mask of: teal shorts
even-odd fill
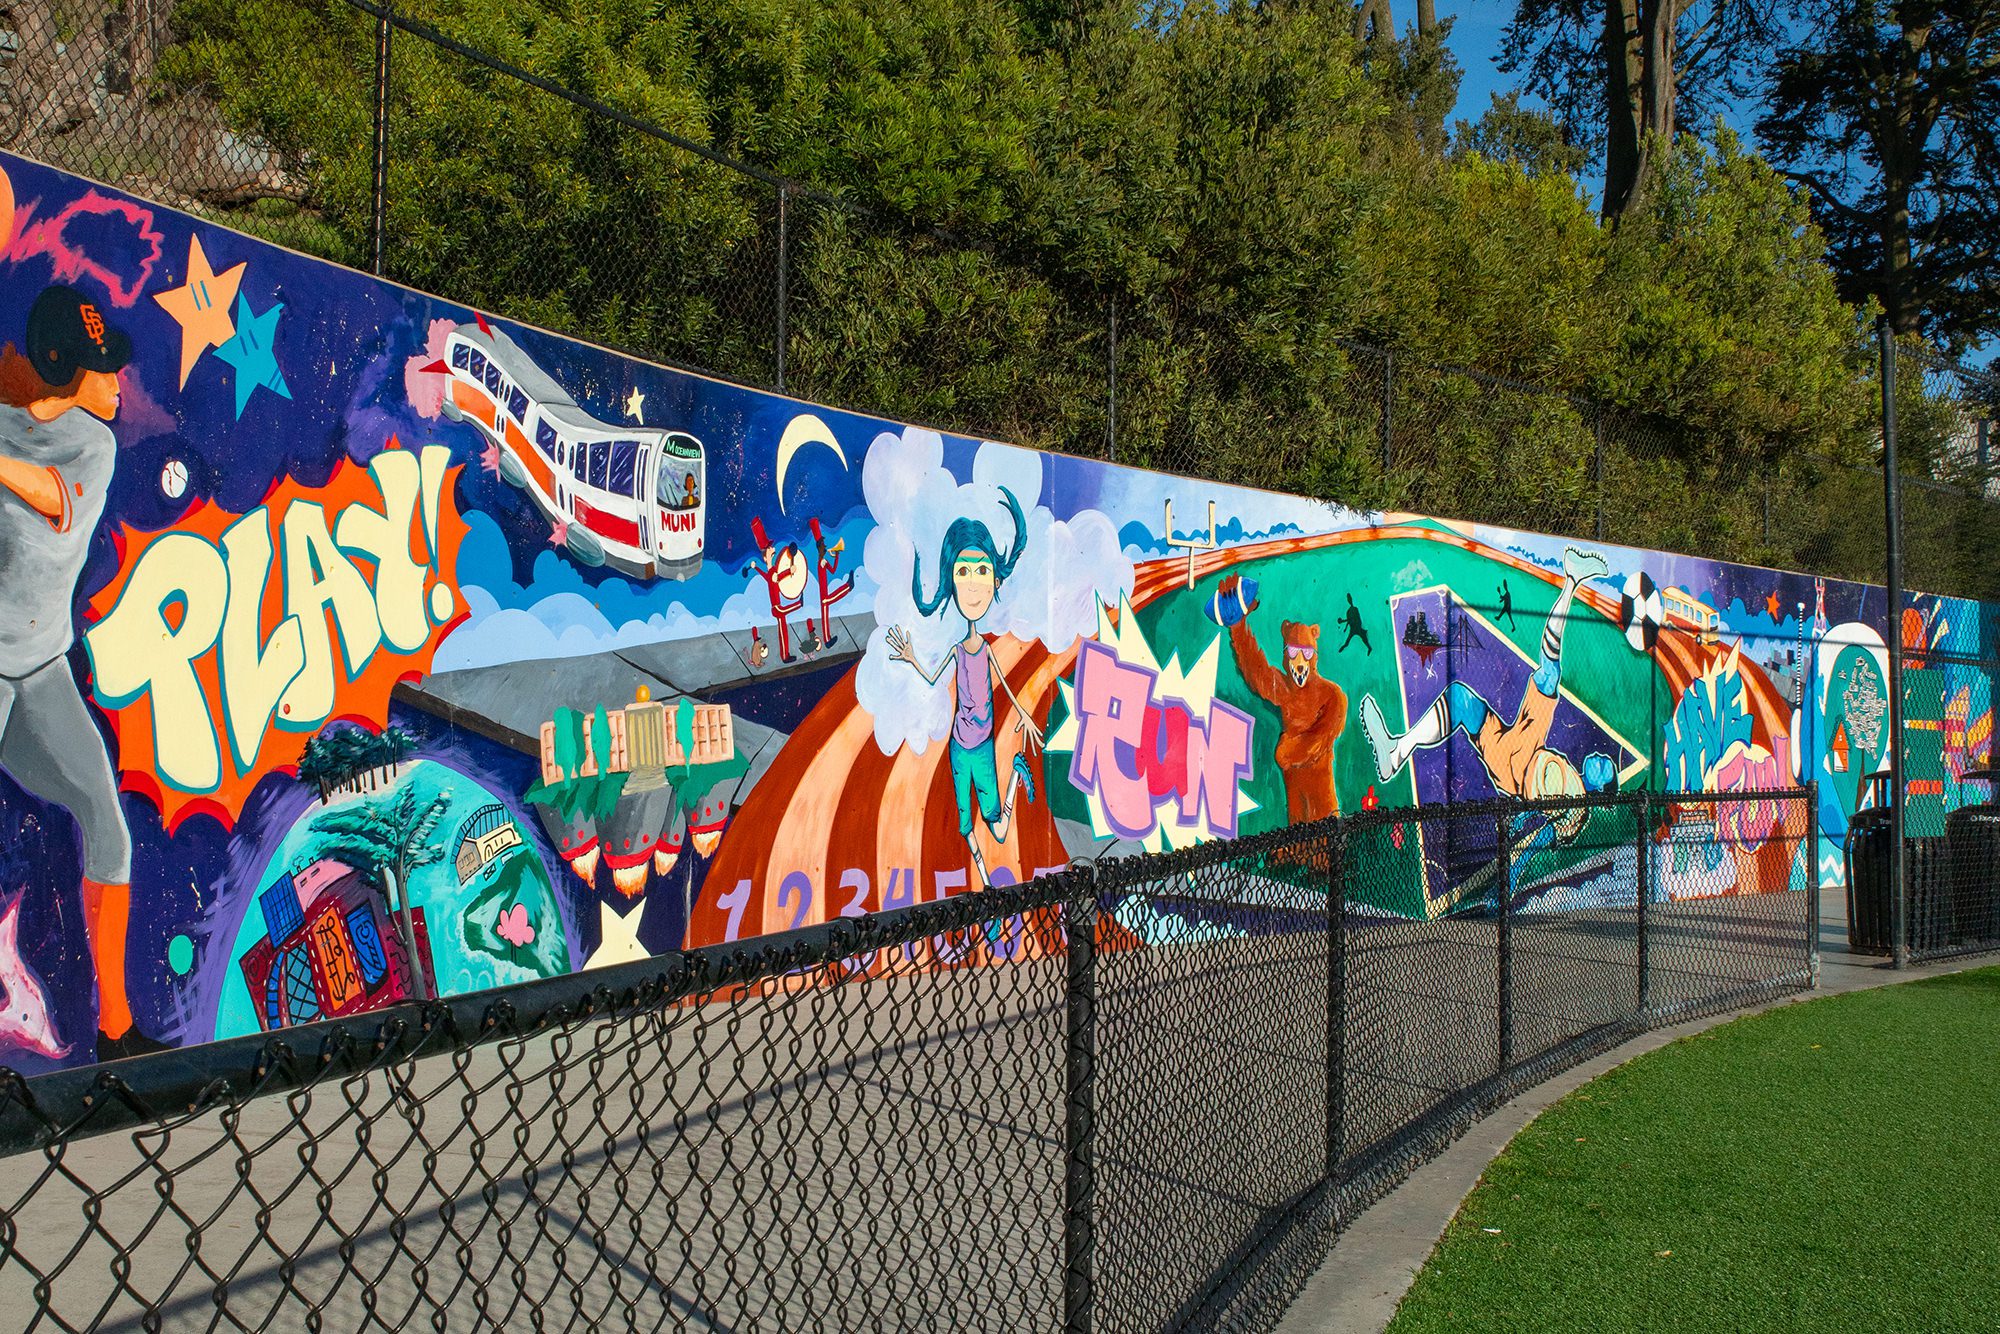
[[[954,738],[949,745],[949,756],[960,819],[961,836],[971,836],[975,814],[974,797],[978,800],[977,813],[990,826],[1002,818],[994,741],[990,736],[974,747],[963,747]]]

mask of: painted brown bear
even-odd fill
[[[1340,812],[1332,770],[1334,743],[1344,729],[1348,702],[1342,688],[1319,674],[1317,658],[1320,626],[1287,621],[1281,625],[1285,671],[1272,668],[1248,624],[1248,614],[1260,604],[1251,601],[1243,618],[1230,627],[1230,640],[1238,668],[1251,690],[1279,710],[1282,728],[1274,756],[1283,776],[1290,822],[1300,824]],[[1224,580],[1218,593],[1225,599],[1237,591],[1239,578],[1233,575]]]

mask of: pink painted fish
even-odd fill
[[[20,899],[17,895],[0,914],[0,991],[4,991],[4,1005],[0,1005],[0,1053],[10,1049],[26,1050],[52,1059],[67,1056],[70,1046],[57,1040],[49,1010],[46,990],[38,977],[21,956],[18,943]]]

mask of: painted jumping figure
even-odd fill
[[[1342,620],[1348,634],[1339,647],[1343,653],[1349,645],[1357,639],[1364,645],[1368,655],[1372,657],[1372,645],[1364,625],[1361,613],[1350,592],[1347,596],[1347,606]]]
[[[996,843],[1004,843],[1012,829],[1016,788],[1024,788],[1028,802],[1035,799],[1035,785],[1027,754],[1043,744],[1043,732],[1016,697],[977,626],[994,605],[999,589],[1015,568],[1026,546],[1026,525],[1019,503],[1011,492],[1002,486],[1000,491],[1017,533],[1011,550],[1003,556],[986,523],[962,516],[947,529],[939,554],[937,588],[926,597],[920,560],[913,569],[912,590],[918,612],[927,617],[940,613],[947,601],[966,622],[966,635],[929,669],[919,662],[906,631],[894,626],[886,634],[891,657],[908,664],[933,686],[950,666],[954,672],[955,707],[948,750],[960,820],[959,826],[983,888],[992,883],[974,833],[975,821],[983,822]],[[996,683],[1015,708],[1014,731],[1022,737],[1022,749],[1014,757],[1005,794],[1001,793],[994,740],[994,687]]]
[[[1372,695],[1363,698],[1360,717],[1374,757],[1378,779],[1385,783],[1401,770],[1417,750],[1444,744],[1456,730],[1464,731],[1498,791],[1525,799],[1559,799],[1608,788],[1615,780],[1615,768],[1607,756],[1590,755],[1581,774],[1569,758],[1547,747],[1559,697],[1560,663],[1564,632],[1574,598],[1582,584],[1605,574],[1609,567],[1601,555],[1568,548],[1563,559],[1564,581],[1543,627],[1540,661],[1512,720],[1506,720],[1468,684],[1456,680],[1403,734],[1390,735],[1380,707]],[[1555,818],[1556,836],[1569,839],[1582,827],[1584,812],[1580,807]]]

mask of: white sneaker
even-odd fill
[[[1388,732],[1381,709],[1372,695],[1367,695],[1362,699],[1360,712],[1363,730],[1371,749],[1379,782],[1387,782],[1403,765],[1396,752],[1395,744]]]
[[[1564,551],[1563,568],[1565,577],[1578,584],[1603,576],[1608,573],[1608,562],[1600,553],[1586,552],[1570,546]]]

